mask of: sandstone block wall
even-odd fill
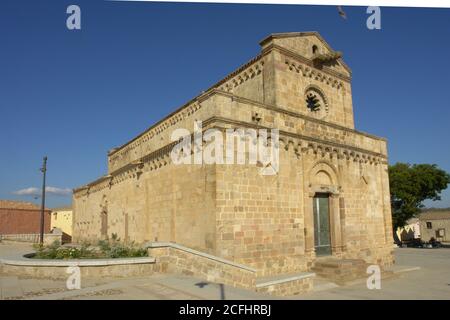
[[[257,286],[256,291],[261,293],[266,294],[277,296],[291,296],[303,294],[308,292],[313,289],[313,281],[314,277],[308,277],[296,279],[296,280],[280,282],[281,283],[267,284],[263,286]]]
[[[166,246],[162,245],[149,248],[149,256],[155,257],[158,261],[155,265],[155,271],[166,273],[176,273],[199,277],[211,282],[224,284],[249,289],[254,289],[256,278],[256,270],[251,268],[224,260],[217,257],[205,254],[204,253],[181,246],[168,245]]]
[[[314,247],[313,197],[317,193],[327,193],[330,197],[330,219],[332,256],[336,258],[357,259],[386,266],[392,264],[392,229],[387,168],[387,140],[354,130],[350,70],[340,58],[330,65],[316,66],[312,60],[312,46],[325,53],[333,51],[316,33],[270,36],[261,43],[262,51],[258,56],[191,101],[126,144],[111,151],[108,156],[108,175],[74,191],[74,241],[95,240],[115,233],[124,241],[170,241],[255,268],[259,276],[309,271],[316,257]],[[226,129],[231,128],[280,129],[280,170],[276,176],[263,176],[259,174],[260,167],[253,165],[174,165],[169,157],[172,146],[171,135],[174,129],[183,128],[192,133],[196,119],[203,121],[203,130],[210,128]],[[323,95],[326,106],[319,114],[306,108],[305,91],[312,87]]]
[[[154,266],[153,264],[136,264],[134,265],[116,265],[96,267],[80,267],[81,278],[89,278],[93,279],[106,278],[120,278],[149,276],[153,274]],[[0,265],[0,272],[4,275],[27,277],[39,279],[66,280],[70,274],[67,273],[67,267],[48,267],[26,266],[4,265]]]
[[[90,193],[75,199],[74,204],[74,242],[79,242],[83,240],[95,241],[104,236],[110,237],[116,233],[121,240],[141,243],[149,241],[170,241],[177,242],[206,251],[213,251],[215,247],[215,203],[214,199],[215,189],[215,173],[212,167],[199,165],[185,166],[177,166],[169,165],[170,159],[166,156],[156,164],[147,163],[141,175],[118,181],[111,187],[107,185],[99,191]],[[102,218],[106,214],[106,230],[102,233]]]
[[[288,296],[301,294],[312,290],[314,274],[303,274],[281,279],[271,280],[258,277],[257,270],[240,264],[182,246],[170,243],[153,243],[148,247],[149,255],[156,258],[156,262],[154,266],[154,271],[162,273],[174,273],[197,277],[216,284],[224,284],[251,290],[266,294],[280,296]]]

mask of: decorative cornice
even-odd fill
[[[179,122],[185,119],[195,113],[201,109],[201,105],[197,100],[179,112],[170,117],[166,118],[166,121],[164,121],[159,124],[152,127],[144,133],[134,139],[129,143],[123,147],[118,149],[113,152],[109,154],[109,161],[113,167],[114,162],[118,160],[122,157],[126,157],[129,153],[142,144],[148,141],[154,137],[160,134],[164,131],[170,127],[175,125]]]
[[[168,127],[172,125],[181,120],[179,116],[186,115],[191,115],[199,109],[201,103],[210,97],[214,92],[214,88],[205,92],[191,100],[187,103],[159,121],[137,136],[131,140],[120,146],[110,150],[109,156],[112,156],[123,150],[124,148],[128,147],[146,135],[151,135],[150,131],[154,130],[153,135],[158,134]],[[169,124],[165,123],[168,120]]]
[[[313,61],[298,54],[290,50],[275,44],[272,44],[265,48],[263,52],[266,53],[270,51],[275,50],[290,58],[295,60],[306,65],[312,69],[312,70],[316,70],[329,75],[340,79],[346,82],[351,82],[351,75],[350,77],[344,74],[338,72],[326,66],[322,66],[319,70],[316,66]]]
[[[321,139],[281,130],[279,130],[280,142],[285,142],[286,145],[293,145],[295,140],[305,142],[307,142],[307,147],[312,149],[316,153],[322,150],[333,150],[333,152],[338,149],[347,150],[342,152],[342,155],[349,159],[351,157],[355,157],[369,160],[373,158],[387,159],[386,155],[369,150],[344,144],[338,143],[332,141]],[[273,128],[247,122],[219,117],[213,117],[207,120],[209,122],[229,124],[238,127],[261,129],[265,129],[269,130]],[[227,128],[219,127],[216,124],[215,128],[225,129]],[[304,148],[304,145],[300,146]],[[286,138],[281,138],[283,136]]]
[[[233,90],[241,84],[253,78],[258,75],[263,71],[264,62],[265,61],[261,60],[260,61],[256,61],[247,68],[238,73],[233,77],[230,77],[230,79],[226,81],[221,85],[219,86],[220,90],[226,91],[229,92],[233,92]]]
[[[236,101],[260,107],[268,110],[273,111],[312,122],[348,132],[356,134],[365,136],[372,139],[384,141],[388,141],[386,138],[380,137],[364,132],[343,126],[323,120],[315,118],[310,116],[287,110],[272,104],[263,103],[247,98],[246,98],[222,91],[216,91],[215,94],[220,94],[226,96],[230,98],[234,101]]]
[[[167,164],[167,156],[176,143],[175,141],[147,155],[111,172],[109,176],[104,176],[87,185],[73,190],[74,194],[82,191],[91,192],[92,186],[101,184],[107,180],[112,180],[103,184],[103,188],[124,180],[130,173],[133,176],[139,175],[139,167],[153,161],[152,170],[163,166]],[[262,103],[246,98],[238,96],[214,88],[210,94],[211,95],[217,94],[225,96],[242,103],[253,105],[272,111],[305,120],[315,123],[351,133],[365,136],[369,138],[382,141],[386,141],[386,139],[352,129],[301,114],[283,109],[276,106]],[[309,141],[312,143],[322,143],[339,148],[347,148],[353,151],[341,153],[347,157],[351,157],[358,154],[365,153],[369,154],[374,157],[379,157],[386,159],[385,155],[379,154],[359,148],[324,140],[292,133],[284,131],[280,131],[280,135],[282,134],[286,136],[304,141]],[[243,126],[251,128],[265,128],[257,124],[228,119],[217,117],[212,117],[203,121],[203,128],[217,121],[227,122],[231,124]],[[133,150],[128,148],[127,152]],[[383,161],[387,164],[387,159]]]
[[[368,163],[372,165],[384,164],[388,160],[385,155],[368,150],[356,147],[294,133],[280,130],[279,133],[280,150],[293,151],[297,157],[310,152],[323,158],[327,157],[362,163]],[[109,176],[104,176],[89,184],[80,188],[74,190],[74,197],[78,197],[110,188],[115,185],[132,178],[138,178],[143,172],[154,171],[166,166],[171,163],[170,153],[173,148],[178,142],[173,142],[113,172]],[[211,117],[203,122],[204,131],[212,123],[214,128],[224,131],[228,128],[220,126],[219,123],[240,127],[271,130],[271,128],[262,126],[254,123],[235,120],[218,117]]]
[[[332,88],[341,89],[343,85],[342,81],[334,78],[321,71],[298,62],[287,59],[286,58],[285,63],[290,71],[294,71],[301,74],[306,77],[312,78],[326,84],[331,86]]]

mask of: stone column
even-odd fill
[[[342,240],[341,223],[339,203],[339,194],[330,194],[329,200],[330,226],[330,231],[331,243],[332,255],[340,255],[342,251]]]

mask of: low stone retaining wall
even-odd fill
[[[5,235],[0,235],[0,241],[9,241],[20,242],[35,243],[39,243],[40,239],[40,234],[7,234]],[[59,241],[61,244],[62,240],[62,234],[54,234],[48,233],[50,234],[44,234],[44,244],[47,245],[51,244],[55,241]]]
[[[252,289],[255,287],[256,273],[255,269],[195,250],[173,243],[151,243],[147,245],[149,256],[155,257],[158,261],[155,265],[155,271],[165,273],[176,273],[199,277],[211,282],[215,282],[248,289]]]
[[[297,295],[309,292],[313,289],[313,281],[315,274],[313,273],[306,272],[295,275],[289,276],[282,276],[278,278],[274,277],[271,279],[258,279],[256,286],[256,291],[259,292],[279,296],[286,296]]]
[[[154,271],[164,273],[175,273],[196,276],[211,282],[219,283],[252,290],[263,293],[274,295],[285,296],[299,294],[307,292],[311,290],[313,286],[312,280],[315,275],[314,273],[300,273],[296,275],[272,277],[273,278],[258,278],[256,269],[224,259],[179,245],[174,243],[149,243],[147,245],[149,256],[157,258]]]
[[[108,259],[91,259],[55,260],[33,259],[24,257],[20,259],[0,259],[0,274],[13,275],[23,277],[53,279],[67,279],[69,275],[66,271],[68,267],[77,266],[80,268],[81,276],[89,278],[118,277],[145,276],[153,273],[155,258],[149,257],[138,258]]]

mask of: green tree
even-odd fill
[[[393,219],[393,225],[394,229],[404,226],[407,220],[417,215],[424,206],[422,201],[431,200],[441,200],[440,193],[445,190],[450,182],[450,175],[446,172],[435,165],[425,164],[416,164],[412,165],[405,163],[397,163],[389,167],[389,173],[392,213]]]

